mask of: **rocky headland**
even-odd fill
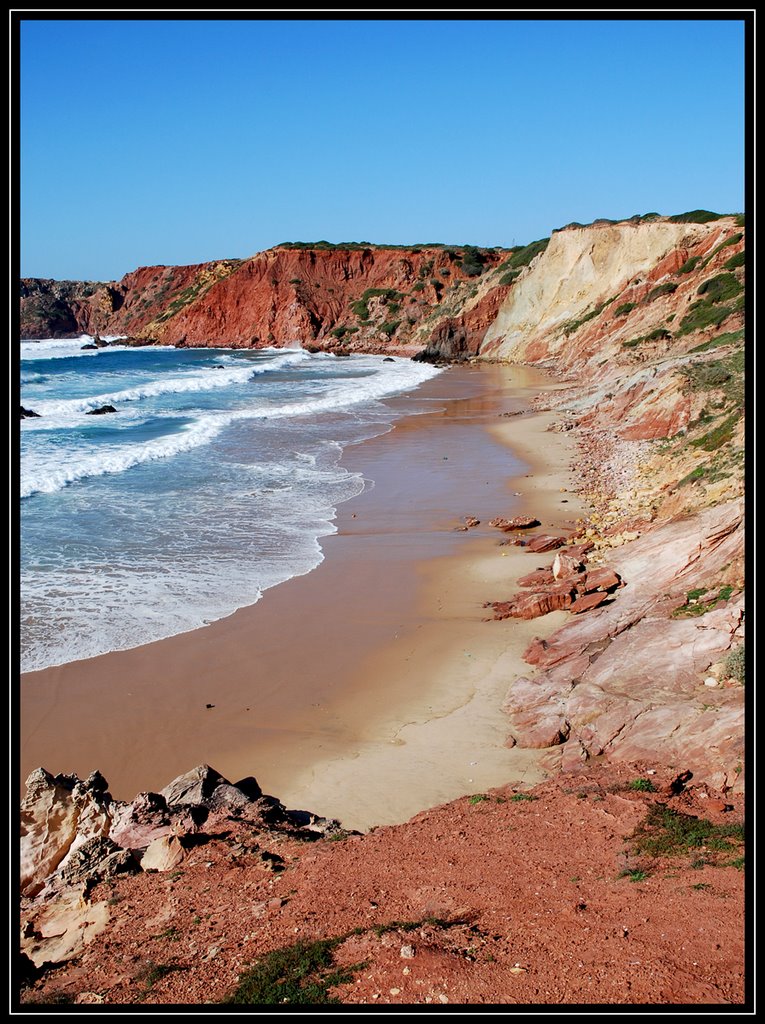
[[[507,745],[544,750],[551,780],[529,792],[500,790],[474,795],[362,837],[263,797],[253,779],[232,785],[207,769],[126,805],[111,800],[105,780],[32,773],[22,814],[23,941],[27,1000],[183,1003],[236,999],[238,980],[254,963],[287,986],[289,951],[300,942],[315,953],[309,1003],[333,996],[344,1002],[739,1003],[743,1001],[744,602],[744,218],[695,213],[569,226],[529,246],[503,251],[463,247],[281,246],[251,258],[190,267],[140,269],[117,283],[22,281],[22,337],[126,334],[137,342],[244,347],[302,343],[331,351],[397,353],[438,360],[487,359],[544,366],[559,382],[536,403],[576,444],[578,490],[590,511],[563,535],[534,520],[512,525],[498,508],[496,542],[523,545],[532,564],[516,591],[485,594],[493,629],[567,608],[572,617],[525,652],[528,673],[509,672],[500,656],[493,669],[506,683]],[[305,989],[289,981],[289,995],[272,1001],[296,1000]]]

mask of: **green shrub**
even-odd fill
[[[737,215],[735,222],[738,227],[745,227],[745,215],[742,213]]]
[[[464,247],[461,269],[468,276],[478,276],[483,272],[485,259],[484,253],[476,247],[468,245]]]
[[[665,282],[655,287],[648,293],[643,301],[648,303],[661,296],[667,294],[673,294],[677,289],[678,285],[672,282]]]
[[[535,241],[513,253],[513,254],[506,263],[508,269],[519,269],[529,264],[533,259],[547,248],[550,240],[549,237]]]
[[[670,221],[676,223],[706,223],[720,219],[724,216],[707,210],[694,210],[682,214],[669,217]]]
[[[500,277],[498,284],[504,286],[512,284],[519,275],[521,271],[519,270],[510,270]]]
[[[718,388],[730,380],[732,374],[722,361],[716,360],[709,362],[692,364],[683,368],[683,373],[687,378],[693,390],[706,390]]]
[[[302,279],[298,278],[294,278],[289,280],[289,283],[294,285],[298,285],[302,283]]]
[[[636,303],[632,302],[627,302],[620,305],[615,309],[613,313],[613,317],[615,318],[619,316],[628,314],[632,310],[636,307]]]
[[[701,448],[706,451],[711,452],[717,450],[725,444],[732,440],[736,425],[739,421],[739,415],[736,413],[729,417],[707,434],[701,438],[695,439],[690,442],[692,446]]]
[[[745,676],[745,646],[743,643],[730,651],[725,660],[724,665],[725,676],[734,678],[744,684]]]
[[[745,266],[746,259],[744,251],[740,251],[723,264],[724,269],[733,270]]]
[[[731,332],[726,332],[715,337],[690,349],[690,353],[702,352],[710,350],[714,348],[730,344],[736,344],[744,341],[744,328]]]
[[[417,281],[413,286],[412,290],[416,292],[420,292],[425,289],[425,285],[423,281]]]
[[[697,290],[697,294],[704,295],[713,303],[718,303],[732,298],[737,295],[743,290],[743,286],[732,273],[725,273],[716,276],[702,283]]]
[[[291,946],[278,949],[266,954],[256,965],[240,975],[238,987],[225,1002],[229,1004],[259,1005],[315,1005],[340,1003],[338,999],[329,996],[329,988],[349,982],[360,965],[339,969],[334,963],[334,951],[343,938],[334,938],[310,942],[302,940]]]
[[[601,314],[606,307],[612,303],[615,299],[611,298],[602,303],[581,318],[565,322],[561,329],[563,334],[568,335],[573,333],[586,323]]]
[[[731,307],[717,307],[711,299],[705,299],[694,303],[690,306],[687,313],[681,321],[677,336],[680,337],[709,326],[719,327],[734,311]]]
[[[676,274],[684,274],[692,272],[701,261],[701,257],[696,256],[688,259],[676,272]]]
[[[384,323],[379,327],[380,331],[385,334],[389,337],[397,330],[400,325],[401,321],[399,319],[395,321],[389,321]]]

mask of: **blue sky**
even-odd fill
[[[20,59],[21,161],[21,275],[109,281],[141,265],[195,263],[217,258],[243,257],[288,240],[469,243],[488,246],[530,242],[567,223],[655,211],[670,214],[698,208],[727,212],[743,210],[744,32],[742,21],[686,20],[371,20],[73,20],[22,21]]]

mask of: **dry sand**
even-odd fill
[[[287,804],[341,819],[351,829],[403,821],[424,808],[508,782],[533,784],[543,778],[538,752],[506,748],[507,724],[500,707],[510,681],[527,668],[520,657],[531,637],[549,635],[567,616],[561,611],[531,622],[484,620],[483,601],[508,598],[516,578],[551,559],[500,543],[504,536],[487,525],[493,516],[532,512],[551,530],[569,527],[583,511],[570,479],[571,442],[566,434],[548,431],[551,413],[501,416],[525,408],[533,395],[551,385],[540,372],[514,366],[453,367],[401,402],[402,409],[432,406],[431,412],[403,417],[391,432],[347,449],[342,463],[375,483],[339,508],[336,534],[323,540],[324,561],[315,571],[270,590],[257,604],[205,628],[151,644],[22,676],[21,779],[37,766],[85,776],[98,767],[117,798],[130,799],[140,790],[157,789],[195,764],[208,763],[233,781],[250,774]],[[466,514],[478,517],[482,525],[465,533],[455,531]]]

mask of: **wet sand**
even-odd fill
[[[431,407],[433,411],[400,419],[391,432],[345,449],[343,464],[373,482],[338,510],[337,533],[322,540],[324,560],[315,571],[269,590],[259,602],[205,628],[140,647],[21,676],[21,778],[40,764],[53,772],[74,772],[83,777],[97,768],[107,777],[114,797],[130,800],[139,790],[157,789],[196,764],[209,763],[232,781],[251,775],[288,805],[339,818],[349,828],[402,821],[428,806],[508,782],[532,784],[543,777],[538,752],[506,748],[507,724],[500,707],[510,681],[527,668],[520,655],[532,637],[547,635],[566,619],[562,611],[531,622],[486,622],[483,601],[509,597],[514,579],[551,559],[498,543],[504,536],[487,525],[493,516],[533,512],[547,529],[564,528],[583,513],[569,478],[570,438],[547,430],[552,414],[501,416],[525,408],[531,397],[550,385],[540,372],[516,366],[452,367],[410,396],[394,400],[401,409]],[[478,517],[482,525],[465,533],[455,530],[467,514]]]

